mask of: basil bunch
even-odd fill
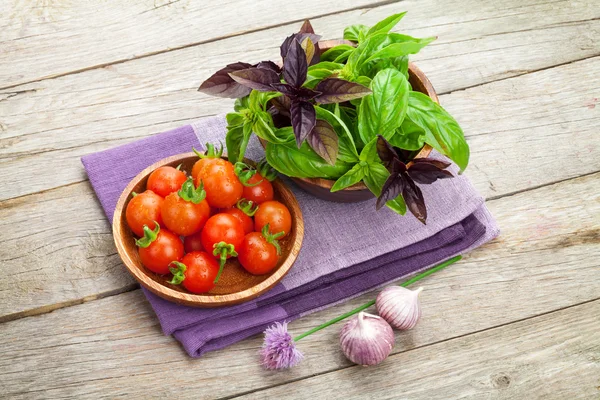
[[[378,198],[378,208],[384,204],[399,214],[404,214],[408,208],[423,223],[427,214],[423,197],[416,183],[425,184],[452,176],[446,169],[449,164],[428,159],[418,161],[413,158],[426,143],[448,157],[464,171],[469,161],[469,149],[460,126],[444,109],[424,94],[412,91],[408,78],[408,56],[417,52],[436,38],[418,38],[390,32],[406,13],[389,16],[372,27],[354,25],[344,29],[344,39],[356,43],[338,45],[320,54],[318,43],[320,38],[307,20],[299,32],[286,38],[280,48],[283,68],[268,60],[252,65],[240,62],[226,66],[203,83],[199,90],[216,96],[237,98],[233,113],[227,114],[228,130],[226,140],[228,155],[233,162],[242,160],[252,132],[266,142],[266,159],[272,167],[281,173],[291,177],[336,179],[331,191],[337,191],[362,181]]]

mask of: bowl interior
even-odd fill
[[[185,304],[201,306],[214,306],[239,303],[257,296],[275,285],[288,271],[299,253],[303,235],[303,225],[301,212],[295,197],[287,187],[278,179],[272,182],[274,187],[275,199],[286,205],[292,216],[292,228],[290,234],[280,240],[282,254],[276,267],[265,275],[252,275],[245,270],[236,259],[228,260],[221,276],[215,287],[211,291],[204,294],[192,294],[186,291],[182,285],[173,285],[168,283],[170,275],[160,275],[146,269],[142,264],[140,260],[134,236],[126,222],[125,213],[128,202],[132,199],[131,192],[141,193],[146,189],[146,185],[149,174],[160,166],[168,165],[176,167],[181,164],[181,169],[189,174],[198,157],[192,152],[162,160],[147,168],[132,180],[121,196],[117,205],[113,222],[113,232],[118,251],[126,266],[139,282],[154,293],[166,299]]]

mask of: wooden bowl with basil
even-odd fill
[[[424,223],[427,215],[423,193],[419,186],[455,176],[449,169],[451,160],[463,171],[468,164],[469,148],[461,128],[451,115],[439,105],[435,91],[424,73],[409,61],[409,56],[417,53],[436,37],[418,38],[391,31],[406,13],[399,13],[390,16],[372,26],[352,25],[344,29],[343,40],[321,40],[307,20],[297,33],[285,38],[279,50],[283,62],[263,61],[253,64],[239,62],[228,65],[214,74],[201,85],[199,91],[213,95],[236,98],[233,112],[227,114],[227,131],[226,140],[228,155],[235,160],[242,159],[251,134],[258,136],[264,146],[267,162],[278,172],[291,178],[303,189],[322,199],[340,202],[362,201],[377,196],[376,209],[386,206],[402,216],[407,210]],[[432,148],[448,157],[449,161],[429,158]]]

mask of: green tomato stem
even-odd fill
[[[135,243],[138,247],[145,248],[149,247],[151,243],[157,239],[158,234],[160,230],[160,225],[156,221],[152,221],[156,224],[154,230],[152,230],[146,225],[143,226],[144,236],[141,238],[135,241]]]
[[[376,301],[372,300],[348,312],[330,320],[308,331],[293,338],[294,341],[298,341],[307,336],[349,317],[358,313],[374,305]],[[463,256],[458,255],[408,280],[400,284],[400,286],[406,287],[460,260]]]

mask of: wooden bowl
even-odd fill
[[[368,200],[375,197],[362,181],[337,192],[330,191],[335,181],[321,178],[298,178],[292,177],[291,179],[301,188],[318,198],[329,201],[348,203]],[[414,91],[418,91],[428,96],[437,103],[439,103],[438,97],[431,83],[424,73],[413,63],[409,61],[409,81]],[[342,44],[347,44],[354,45],[354,43],[346,40],[328,40],[318,42],[321,53],[335,46]],[[425,145],[420,151],[415,158],[427,158],[433,149],[429,145]],[[265,146],[265,142],[261,140],[261,143]]]
[[[138,282],[153,293],[167,300],[194,307],[214,307],[238,304],[254,298],[267,291],[277,284],[290,269],[295,261],[301,248],[304,232],[303,217],[295,196],[279,179],[272,181],[276,199],[287,206],[292,216],[292,228],[290,233],[280,241],[282,252],[278,265],[270,273],[258,276],[250,274],[234,259],[228,261],[218,282],[210,292],[203,294],[194,294],[187,292],[183,286],[169,284],[170,275],[160,275],[146,269],[141,263],[134,236],[126,222],[125,211],[133,191],[140,193],[144,191],[149,174],[159,167],[167,165],[174,166],[182,164],[181,169],[189,174],[198,157],[191,152],[166,158],[150,166],[138,174],[122,192],[116,207],[113,219],[113,234],[117,250],[126,267]],[[244,160],[248,163],[253,164],[248,160]]]

